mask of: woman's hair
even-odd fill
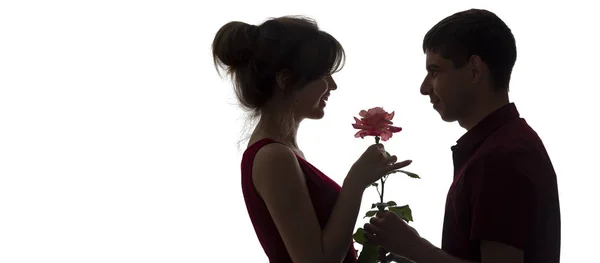
[[[288,75],[286,87],[302,87],[309,82],[326,75],[334,73],[342,69],[345,58],[345,54],[341,45],[336,39],[326,32],[319,30],[317,23],[310,18],[290,16],[286,16],[267,20],[258,26],[236,21],[230,22],[221,27],[214,38],[212,45],[213,59],[218,71],[221,66],[233,79],[235,92],[240,103],[245,109],[252,111],[254,116],[259,116],[263,108],[272,96],[274,91],[277,74],[285,71]]]

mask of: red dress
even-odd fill
[[[252,167],[255,155],[260,148],[271,143],[279,143],[276,141],[265,138],[253,144],[245,150],[242,158],[241,169],[242,189],[248,213],[255,230],[256,235],[271,263],[287,263],[292,261],[288,252],[274,222],[271,217],[266,205],[256,191],[253,184],[252,177]],[[325,227],[338,197],[341,187],[336,183],[304,159],[298,156],[296,156],[305,176],[308,190],[321,228]],[[353,246],[351,244],[343,262],[346,263],[355,263],[357,258],[356,253]]]

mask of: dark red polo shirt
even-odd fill
[[[465,260],[480,261],[480,240],[498,241],[522,249],[525,255],[525,263],[558,263],[560,254],[561,220],[556,175],[549,157],[541,140],[533,129],[520,117],[515,105],[510,103],[489,115],[461,137],[452,148],[454,167],[454,179],[447,196],[442,242],[442,250]]]

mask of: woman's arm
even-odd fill
[[[304,175],[294,153],[285,146],[278,144],[271,144],[262,148],[255,157],[253,168],[253,181],[256,189],[265,202],[291,257],[294,262],[305,263],[321,263],[342,262],[351,244],[353,231],[357,218],[364,190],[359,184],[345,181],[327,224],[322,231],[318,221],[307,188]]]

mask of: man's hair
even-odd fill
[[[515,39],[509,27],[495,14],[489,11],[480,9],[471,9],[456,13],[440,21],[428,31],[423,40],[423,51],[437,54],[444,58],[452,61],[455,68],[463,67],[472,55],[478,55],[488,67],[491,75],[491,80],[495,90],[508,90],[511,76],[512,70],[516,61],[517,55]]]

